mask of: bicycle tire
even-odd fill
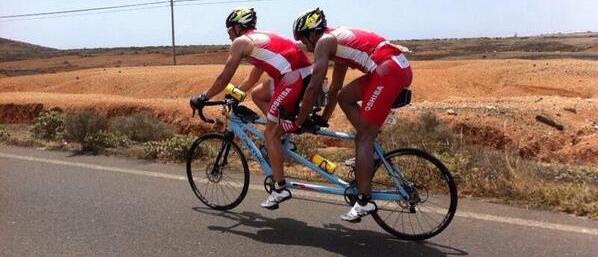
[[[458,198],[456,185],[450,173],[444,164],[438,159],[426,152],[422,150],[407,148],[393,150],[385,154],[385,159],[394,165],[399,165],[396,161],[390,160],[395,157],[413,157],[419,160],[425,160],[426,164],[428,168],[432,167],[439,172],[438,176],[445,182],[448,187],[446,192],[441,193],[433,186],[425,187],[425,185],[416,185],[417,190],[426,191],[425,202],[430,201],[430,191],[437,190],[432,195],[439,198],[442,203],[448,201],[445,214],[443,214],[442,220],[436,225],[427,230],[416,233],[413,225],[411,222],[413,216],[407,216],[413,233],[406,233],[404,216],[406,206],[401,206],[400,201],[394,202],[404,210],[399,210],[401,219],[401,223],[402,231],[397,226],[398,217],[393,228],[382,216],[391,217],[395,211],[390,211],[388,216],[384,212],[387,210],[378,203],[380,207],[378,211],[371,215],[381,228],[400,239],[416,241],[428,239],[442,232],[449,224],[452,220],[456,211]],[[435,206],[424,208],[420,206],[424,203],[423,201],[414,207],[409,206],[409,215],[421,213],[423,217],[432,217],[432,212],[437,212],[439,208]],[[418,168],[415,173],[406,175],[426,177]],[[421,229],[423,222],[416,216],[414,216]],[[411,171],[405,171],[406,167],[399,167],[404,174]],[[383,165],[379,161],[376,165],[376,169]],[[443,193],[448,193],[448,196],[442,196]],[[438,201],[432,205],[439,205]],[[412,209],[416,211],[413,214]],[[390,187],[396,188],[394,185]]]
[[[227,139],[223,134],[217,133],[209,133],[201,136],[194,141],[187,155],[186,162],[187,178],[194,193],[202,203],[211,208],[217,210],[229,210],[239,205],[243,200],[247,193],[250,181],[249,168],[246,160],[240,148],[232,141]],[[233,167],[227,167],[228,164],[241,166],[243,170],[241,174],[225,174],[226,168],[235,168]],[[219,152],[226,153],[219,162],[224,158],[224,164],[218,164],[218,168],[215,168],[217,158],[215,149]],[[238,179],[243,181],[240,183],[221,183],[225,178],[233,180]],[[233,189],[240,188],[239,190],[231,190],[234,192],[231,200],[229,201],[230,196],[226,193],[225,189]],[[198,185],[201,180],[199,174],[205,174],[207,181],[203,181],[205,185]],[[231,153],[237,154],[241,165],[231,158]],[[221,197],[227,201],[222,203],[219,195],[213,196],[215,189],[217,194],[222,191],[223,195]],[[211,148],[210,142],[216,142],[216,146]],[[202,164],[206,164],[205,169],[201,169]],[[217,190],[218,184],[222,185]],[[223,149],[227,147],[231,147],[227,150]],[[233,162],[228,161],[233,160]]]

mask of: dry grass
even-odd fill
[[[109,123],[109,130],[126,135],[130,139],[138,142],[159,141],[172,137],[174,134],[174,130],[160,120],[156,118],[143,114],[135,114],[130,116],[119,116],[111,119]]]
[[[11,145],[29,147],[42,147],[46,145],[43,141],[38,139],[34,137],[30,131],[32,126],[20,124],[7,124],[0,127],[0,143]]]
[[[384,132],[380,139],[388,150],[396,146],[421,148],[440,158],[453,175],[457,183],[460,196],[466,196],[496,199],[502,202],[521,204],[538,208],[554,209],[598,219],[598,167],[583,167],[543,164],[523,159],[516,154],[508,151],[498,151],[487,147],[477,146],[470,143],[461,135],[454,134],[431,113],[427,113],[418,117],[415,121],[401,120],[395,126]]]

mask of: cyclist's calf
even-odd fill
[[[268,157],[272,170],[274,180],[278,182],[284,180],[283,165],[283,160],[282,145],[280,139],[283,133],[282,128],[278,124],[268,120],[264,133],[265,141],[268,152]]]

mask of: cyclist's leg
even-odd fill
[[[355,128],[359,127],[360,118],[358,101],[360,101],[362,97],[362,93],[360,89],[360,85],[362,84],[362,81],[367,79],[366,75],[357,78],[342,88],[339,93],[337,99],[339,105],[345,114],[347,118]]]
[[[265,116],[267,116],[269,104],[271,98],[274,91],[274,83],[273,81],[270,77],[267,81],[260,84],[253,89],[251,93],[252,99],[253,101],[256,105],[262,112]]]
[[[284,173],[283,168],[283,159],[282,144],[280,139],[283,134],[282,128],[278,123],[280,118],[280,114],[277,107],[281,106],[287,113],[293,112],[302,89],[302,79],[299,73],[292,72],[285,75],[275,86],[274,93],[270,100],[268,114],[268,121],[265,132],[266,146],[275,184],[271,194],[265,201],[260,204],[263,208],[276,209],[279,203],[292,197],[291,194],[285,187]]]
[[[283,163],[282,143],[280,139],[283,133],[282,128],[276,123],[270,120],[268,120],[264,134],[265,136],[266,145],[268,152],[268,156],[272,170],[274,182],[280,182],[284,180]]]
[[[356,222],[360,220],[360,216],[366,215],[375,210],[375,206],[370,201],[371,185],[374,169],[373,143],[384,121],[390,110],[393,101],[398,95],[404,86],[411,82],[411,70],[402,70],[394,61],[390,60],[383,63],[373,72],[352,82],[341,94],[339,102],[343,102],[341,106],[357,131],[355,140],[356,146],[356,171],[357,185],[359,193],[356,205],[347,213],[340,217],[344,220]],[[356,100],[355,95],[359,92],[362,98]],[[357,104],[358,100],[362,101],[360,108]]]
[[[284,178],[282,145],[280,138],[283,133],[282,128],[276,123],[268,119],[265,132],[266,146],[268,150],[268,156],[272,170],[274,183],[271,193],[266,200],[260,203],[260,207],[271,209],[277,209],[279,203],[280,203],[291,198],[291,193],[286,187],[286,183]]]
[[[380,64],[369,76],[367,80],[363,80],[360,88],[362,93],[361,106],[359,110],[359,116],[356,138],[356,165],[357,171],[363,174],[357,174],[358,186],[358,192],[368,194],[371,192],[371,181],[374,170],[373,143],[389,112],[395,99],[405,87],[411,84],[411,70],[409,67],[401,68],[394,59],[390,59]]]
[[[360,107],[357,102],[363,98],[361,86],[366,86],[366,83],[371,80],[370,75],[364,75],[354,80],[342,89],[338,97],[338,102],[345,114],[356,130],[355,145],[356,167],[356,176],[359,194],[369,194],[370,190],[370,183],[369,179],[373,170],[373,151],[371,150],[373,147],[373,142],[379,129],[379,127],[366,122],[360,113]]]

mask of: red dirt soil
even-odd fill
[[[414,72],[413,92],[414,104],[399,110],[399,116],[413,117],[426,111],[434,111],[458,133],[463,133],[475,142],[501,149],[517,150],[522,156],[547,162],[574,164],[598,164],[598,62],[577,60],[462,60],[458,61],[412,61]],[[190,116],[191,112],[188,106],[188,97],[204,90],[211,84],[222,67],[218,65],[101,68],[49,74],[8,77],[0,77],[0,123],[29,122],[39,111],[57,108],[70,112],[85,109],[94,109],[108,117],[143,112],[158,117],[175,126],[182,132],[197,132],[216,128],[201,124]],[[350,130],[350,125],[338,107],[331,121],[333,129]],[[559,131],[534,119],[537,114],[543,114],[564,125],[564,131]],[[250,66],[242,66],[232,82],[239,83],[249,70]],[[222,117],[216,108],[211,108],[207,113],[214,117]],[[347,81],[361,75],[356,71],[349,71]],[[447,115],[447,109],[452,109],[457,115]],[[575,113],[563,109],[566,107],[575,108]],[[256,110],[255,106],[247,101],[247,105]]]

